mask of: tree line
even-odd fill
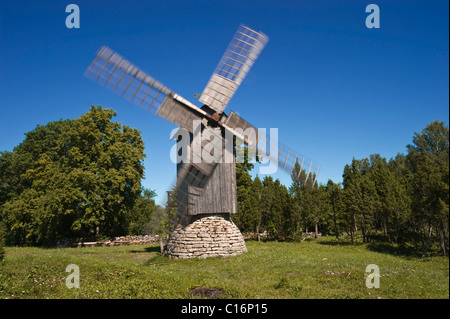
[[[111,109],[92,106],[87,113],[73,120],[61,120],[38,126],[26,134],[25,139],[10,152],[0,152],[0,231],[0,237],[9,245],[54,245],[58,240],[66,238],[103,238],[128,234],[161,233],[162,229],[172,229],[176,204],[169,201],[166,208],[158,207],[154,202],[155,192],[142,187],[141,181],[144,176],[144,144],[139,131],[111,120],[117,113]],[[242,232],[267,233],[271,240],[302,240],[306,232],[332,236],[341,239],[345,236],[352,242],[381,240],[411,247],[424,253],[431,247],[438,247],[443,255],[448,255],[449,215],[449,131],[443,122],[435,121],[426,126],[422,132],[415,133],[406,154],[399,153],[396,157],[388,160],[377,154],[361,159],[354,159],[344,167],[342,184],[330,180],[325,184],[313,185],[314,175],[306,184],[300,182],[306,174],[296,162],[292,171],[291,184],[287,187],[270,176],[252,178],[250,173],[254,166],[248,159],[248,150],[240,144],[236,146],[238,156],[243,156],[246,160],[236,164],[237,196],[238,213],[232,217]]]
[[[334,236],[339,239],[346,235],[352,243],[356,241],[368,242],[378,240],[414,247],[425,255],[431,244],[438,246],[443,255],[448,255],[449,221],[449,129],[443,122],[435,121],[426,126],[421,133],[415,132],[411,144],[407,145],[407,154],[398,153],[396,157],[388,160],[377,153],[362,159],[354,159],[343,168],[343,183],[336,183],[329,179],[326,184],[312,185],[312,178],[304,185],[297,178],[300,166],[297,162],[293,169],[291,186],[287,187],[270,176],[252,178],[250,172],[253,167],[248,161],[237,164],[236,170],[237,182],[238,214],[232,218],[242,231],[259,233],[265,230],[270,238],[279,239],[297,240],[302,238],[305,232]]]

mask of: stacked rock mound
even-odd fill
[[[234,256],[247,251],[244,239],[241,233],[237,227],[231,220],[228,214],[216,214],[212,215],[206,215],[194,216],[188,225],[179,224],[172,233],[166,245],[164,253],[172,258],[179,259],[195,258],[224,257]]]

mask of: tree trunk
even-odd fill
[[[257,241],[260,241],[260,235],[259,228],[260,226],[258,222],[256,225],[256,237]]]
[[[159,239],[160,249],[161,254],[164,254],[164,247],[162,238],[160,235]]]
[[[318,224],[316,220],[315,225],[315,239],[319,238],[318,237]]]
[[[339,236],[337,228],[336,216],[335,205],[333,201],[333,214],[335,235],[336,239],[339,240]]]
[[[441,226],[439,233],[440,233],[441,243],[441,247],[443,256],[447,256],[448,254],[448,247],[446,241],[446,236],[444,226]]]
[[[422,253],[421,259],[422,258],[426,255],[429,245],[432,232],[432,226],[433,225],[429,224],[429,228],[427,242]]]
[[[363,243],[367,242],[366,241],[366,237],[364,225],[365,224],[361,223],[361,230],[363,238]]]

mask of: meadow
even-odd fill
[[[421,258],[404,252],[397,247],[380,244],[351,244],[324,237],[317,240],[298,242],[265,242],[247,241],[248,252],[236,257],[182,260],[173,260],[161,255],[158,244],[146,245],[80,248],[58,248],[6,247],[6,258],[0,265],[0,298],[94,298],[198,298],[191,294],[194,289],[200,287],[218,288],[221,292],[218,298],[272,298],[279,299],[292,298],[319,299],[323,298],[396,299],[449,298],[449,259],[445,257],[431,257]],[[68,289],[66,285],[66,267],[70,264],[78,265],[80,272],[80,287]],[[380,271],[380,287],[368,289],[366,285],[366,267],[370,264],[376,264]]]

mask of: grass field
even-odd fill
[[[0,263],[0,298],[191,298],[189,292],[195,287],[214,287],[222,290],[221,298],[409,298],[449,298],[449,259],[442,257],[429,257],[422,259],[402,254],[395,247],[381,245],[340,243],[328,238],[322,238],[316,241],[305,241],[300,243],[247,241],[248,252],[232,258],[220,258],[181,260],[172,260],[158,254],[159,245],[149,245],[56,249],[6,247],[6,260]],[[367,289],[365,268],[369,264],[377,264],[380,270],[380,288]],[[80,287],[69,289],[65,285],[67,275],[66,266],[70,264],[76,264],[80,271]]]

